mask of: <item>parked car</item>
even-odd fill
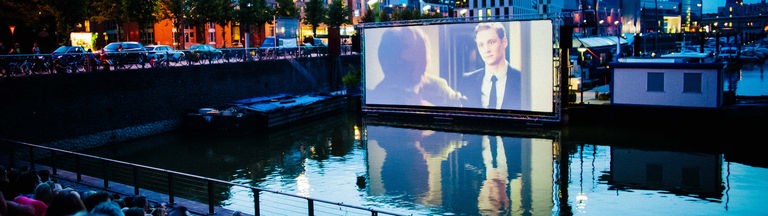
[[[313,46],[319,47],[317,46],[323,47],[327,47],[327,45],[322,39],[318,38],[313,38]]]
[[[263,53],[268,55],[276,53],[278,55],[293,55],[297,51],[299,47],[298,47],[296,39],[290,38],[278,38],[277,43],[275,43],[275,36],[269,36],[265,38],[260,47],[260,49]]]
[[[196,44],[189,47],[188,51],[190,55],[191,56],[187,56],[192,60],[207,60],[212,61],[220,59],[223,55],[222,51],[210,45],[206,44]]]
[[[82,63],[87,53],[85,49],[81,46],[61,46],[54,50],[51,54],[51,58],[60,60],[67,63],[74,62]]]
[[[171,61],[175,62],[179,61],[184,60],[185,53],[179,50],[175,50],[175,49],[168,45],[150,45],[145,47],[148,53],[147,56],[149,60],[153,58],[157,61]]]
[[[117,64],[118,66],[126,64],[138,64],[144,67],[144,65],[148,60],[148,54],[146,49],[141,43],[137,42],[112,42],[103,48],[104,53],[111,62],[111,64]]]
[[[312,43],[306,42],[302,44],[301,45],[302,51],[301,51],[303,56],[311,56],[312,54],[321,55],[328,53],[327,52],[327,45],[319,38],[313,38],[313,39]]]
[[[86,64],[85,59],[91,60],[88,63],[97,65],[101,63],[99,61],[92,52],[88,52],[84,47],[80,46],[61,46],[55,50],[51,54],[51,59],[53,66],[57,73],[68,73],[77,72],[82,66]],[[90,70],[90,67],[85,69]]]

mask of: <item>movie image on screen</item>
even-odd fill
[[[553,112],[553,41],[551,20],[487,22],[371,28],[364,29],[364,48],[365,104],[370,105],[462,108],[543,112]]]

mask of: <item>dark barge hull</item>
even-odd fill
[[[254,132],[283,127],[292,125],[341,111],[347,107],[349,98],[345,95],[303,95],[299,96],[287,95],[278,95],[274,96],[246,99],[211,108],[201,108],[187,113],[184,118],[183,127],[186,131],[201,132]]]

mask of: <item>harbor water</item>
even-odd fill
[[[768,73],[768,64],[764,61],[757,63],[751,63],[743,65],[741,69],[737,73],[731,74],[726,74],[725,90],[735,90],[737,96],[768,96],[768,79],[766,73]]]
[[[729,136],[724,134],[702,134],[648,129],[565,128],[536,128],[485,130],[481,132],[461,129],[444,130],[416,125],[403,126],[359,116],[359,113],[344,113],[280,130],[243,135],[190,134],[174,132],[92,149],[84,153],[145,165],[255,186],[264,189],[409,215],[723,215],[765,215],[764,201],[768,199],[768,165],[730,157],[722,147],[703,145],[705,141]],[[225,193],[219,204],[229,209],[250,213],[254,212],[252,190],[231,190]],[[290,215],[289,211],[261,206],[262,215]],[[334,212],[327,215],[345,215]]]

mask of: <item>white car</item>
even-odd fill
[[[181,61],[185,59],[185,53],[179,50],[175,50],[175,49],[168,45],[150,45],[145,47],[148,52],[148,59],[155,58],[155,61],[165,60],[170,61],[176,62]]]

